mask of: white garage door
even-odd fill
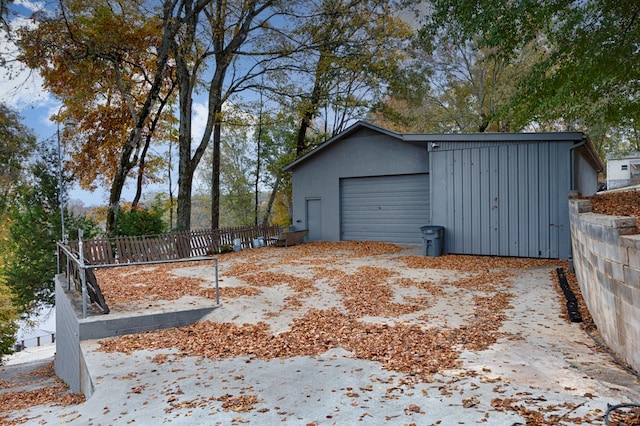
[[[342,179],[340,183],[341,205],[341,240],[380,241],[403,243],[418,243],[422,241],[419,227],[430,223],[429,174],[424,174],[353,178]]]

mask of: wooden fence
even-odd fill
[[[127,263],[180,259],[203,256],[220,253],[222,245],[232,247],[238,239],[242,248],[250,247],[255,239],[263,236],[265,244],[271,244],[279,234],[279,227],[275,225],[264,226],[239,227],[211,230],[197,230],[157,235],[130,237],[132,236],[122,236],[111,239],[105,238],[97,238],[83,241],[83,250],[85,259],[91,264],[96,265]],[[77,253],[79,249],[79,241],[72,241],[68,244],[71,251]]]

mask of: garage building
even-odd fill
[[[358,122],[287,166],[285,170],[292,172],[293,194],[293,225],[300,229],[308,229],[310,241],[382,241],[400,243],[421,243],[420,226],[436,225],[445,227],[444,251],[448,253],[553,258],[569,258],[571,251],[568,206],[568,191],[575,190],[587,196],[597,191],[597,174],[604,166],[587,136],[579,132],[545,133],[492,133],[433,135],[401,134],[364,122]]]

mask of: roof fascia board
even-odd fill
[[[585,134],[583,139],[585,143],[584,148],[587,152],[598,173],[604,170],[606,166],[603,160],[598,153],[594,145],[589,136]]]
[[[402,135],[402,139],[407,142],[475,142],[498,141],[583,141],[584,135],[582,132],[544,132],[539,133],[474,133],[452,134],[410,134]]]

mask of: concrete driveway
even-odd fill
[[[564,303],[556,288],[555,267],[567,267],[562,262],[461,256],[423,257],[419,247],[374,243],[311,243],[289,248],[268,247],[219,257],[222,306],[194,326],[83,343],[83,350],[96,391],[86,402],[75,405],[39,405],[2,414],[5,421],[27,419],[28,424],[116,425],[120,424],[271,425],[348,425],[355,424],[426,425],[477,424],[503,425],[530,424],[601,424],[608,405],[640,401],[639,379],[613,362],[577,324],[566,320]],[[213,284],[210,267],[175,265],[145,268],[148,277],[159,277],[168,272],[185,290],[197,282],[200,290],[162,300],[111,303],[112,311],[165,309],[206,303]],[[135,281],[126,283],[151,295],[153,285]],[[104,287],[106,297],[118,289]]]

